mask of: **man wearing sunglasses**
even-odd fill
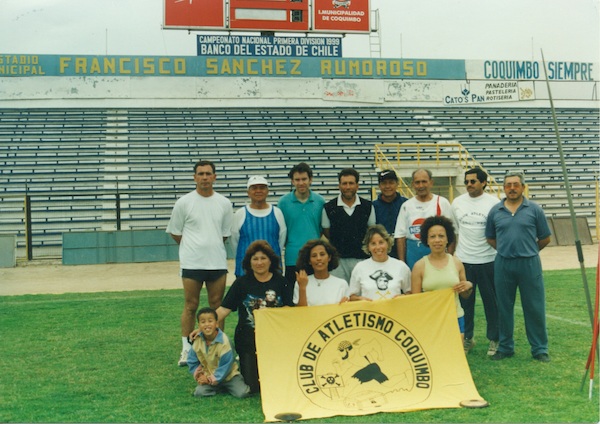
[[[475,346],[474,333],[474,316],[477,286],[479,288],[487,323],[486,335],[489,342],[487,355],[491,356],[495,354],[498,346],[499,335],[498,324],[498,314],[494,284],[494,263],[496,252],[494,248],[488,244],[485,235],[486,222],[490,209],[499,202],[498,198],[485,192],[487,184],[488,175],[483,169],[476,167],[465,172],[464,182],[467,192],[455,198],[451,205],[457,232],[457,244],[455,255],[464,264],[467,280],[473,283],[473,291],[467,299],[460,297],[460,301],[465,313],[465,329],[464,350],[466,355]]]

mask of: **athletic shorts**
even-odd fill
[[[189,278],[201,283],[205,282],[209,283],[214,281],[227,274],[228,270],[199,270],[181,269],[181,278]]]

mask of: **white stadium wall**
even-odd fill
[[[268,107],[334,107],[367,105],[372,106],[417,106],[434,107],[439,106],[516,107],[548,107],[548,96],[545,82],[536,81],[531,83],[535,93],[535,100],[495,101],[475,103],[460,95],[461,91],[478,83],[473,81],[348,80],[344,79],[326,80],[321,79],[261,78],[230,77],[226,78],[162,77],[71,77],[9,78],[0,78],[0,108],[79,107],[223,107],[231,106]],[[551,91],[557,107],[598,107],[597,82],[579,82],[551,82]],[[445,103],[446,98],[454,99],[456,103]]]
[[[344,58],[218,57],[184,56],[179,57],[32,55],[0,55],[0,108],[77,107],[290,107],[392,106],[409,107],[413,106],[548,107],[548,96],[542,63],[533,61],[475,61],[453,60]],[[553,97],[557,107],[598,107],[599,65],[594,63],[552,62],[547,64]]]

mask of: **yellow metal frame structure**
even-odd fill
[[[459,143],[387,143],[375,145],[375,165],[378,170],[393,169],[399,176],[399,193],[408,198],[413,197],[414,193],[409,185],[400,177],[401,173],[398,172],[400,168],[413,170],[421,167],[451,165],[457,165],[465,170],[478,166],[485,170],[488,174],[488,182],[487,189],[489,193],[500,198],[503,192],[503,186],[496,181],[468,152],[466,148]],[[596,200],[595,209],[595,237],[598,242],[600,238],[598,231],[600,227],[600,177],[597,173],[595,184],[595,196]],[[453,186],[449,185],[449,200],[452,201],[453,195]],[[376,198],[378,192],[373,187],[372,192],[372,199]],[[525,195],[529,197],[529,185],[525,186]]]
[[[399,144],[395,143],[375,144],[375,164],[378,169],[392,169],[398,172],[401,167],[414,169],[433,165],[437,166],[446,165],[457,165],[466,170],[478,166],[485,170],[469,153],[466,148],[459,143],[405,143]],[[502,186],[498,184],[494,178],[488,172],[488,190],[490,194],[495,195],[500,198],[502,191]],[[406,197],[412,197],[414,194],[408,184],[401,178],[399,178],[399,192]]]

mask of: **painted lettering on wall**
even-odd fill
[[[486,60],[484,63],[484,78],[489,79],[518,80],[535,80],[544,78],[543,63],[534,61],[494,61]],[[593,76],[594,64],[589,62],[570,62],[553,61],[547,62],[548,80],[589,81],[593,80]]]
[[[150,57],[102,57],[79,57],[63,56],[59,58],[59,74],[92,75],[118,75],[122,76],[133,75],[186,75],[186,64],[184,58],[178,58],[162,57],[158,58]]]
[[[0,55],[0,75],[9,76],[42,76],[46,74],[43,68],[40,64],[38,55],[12,55],[7,54],[3,55]]]

